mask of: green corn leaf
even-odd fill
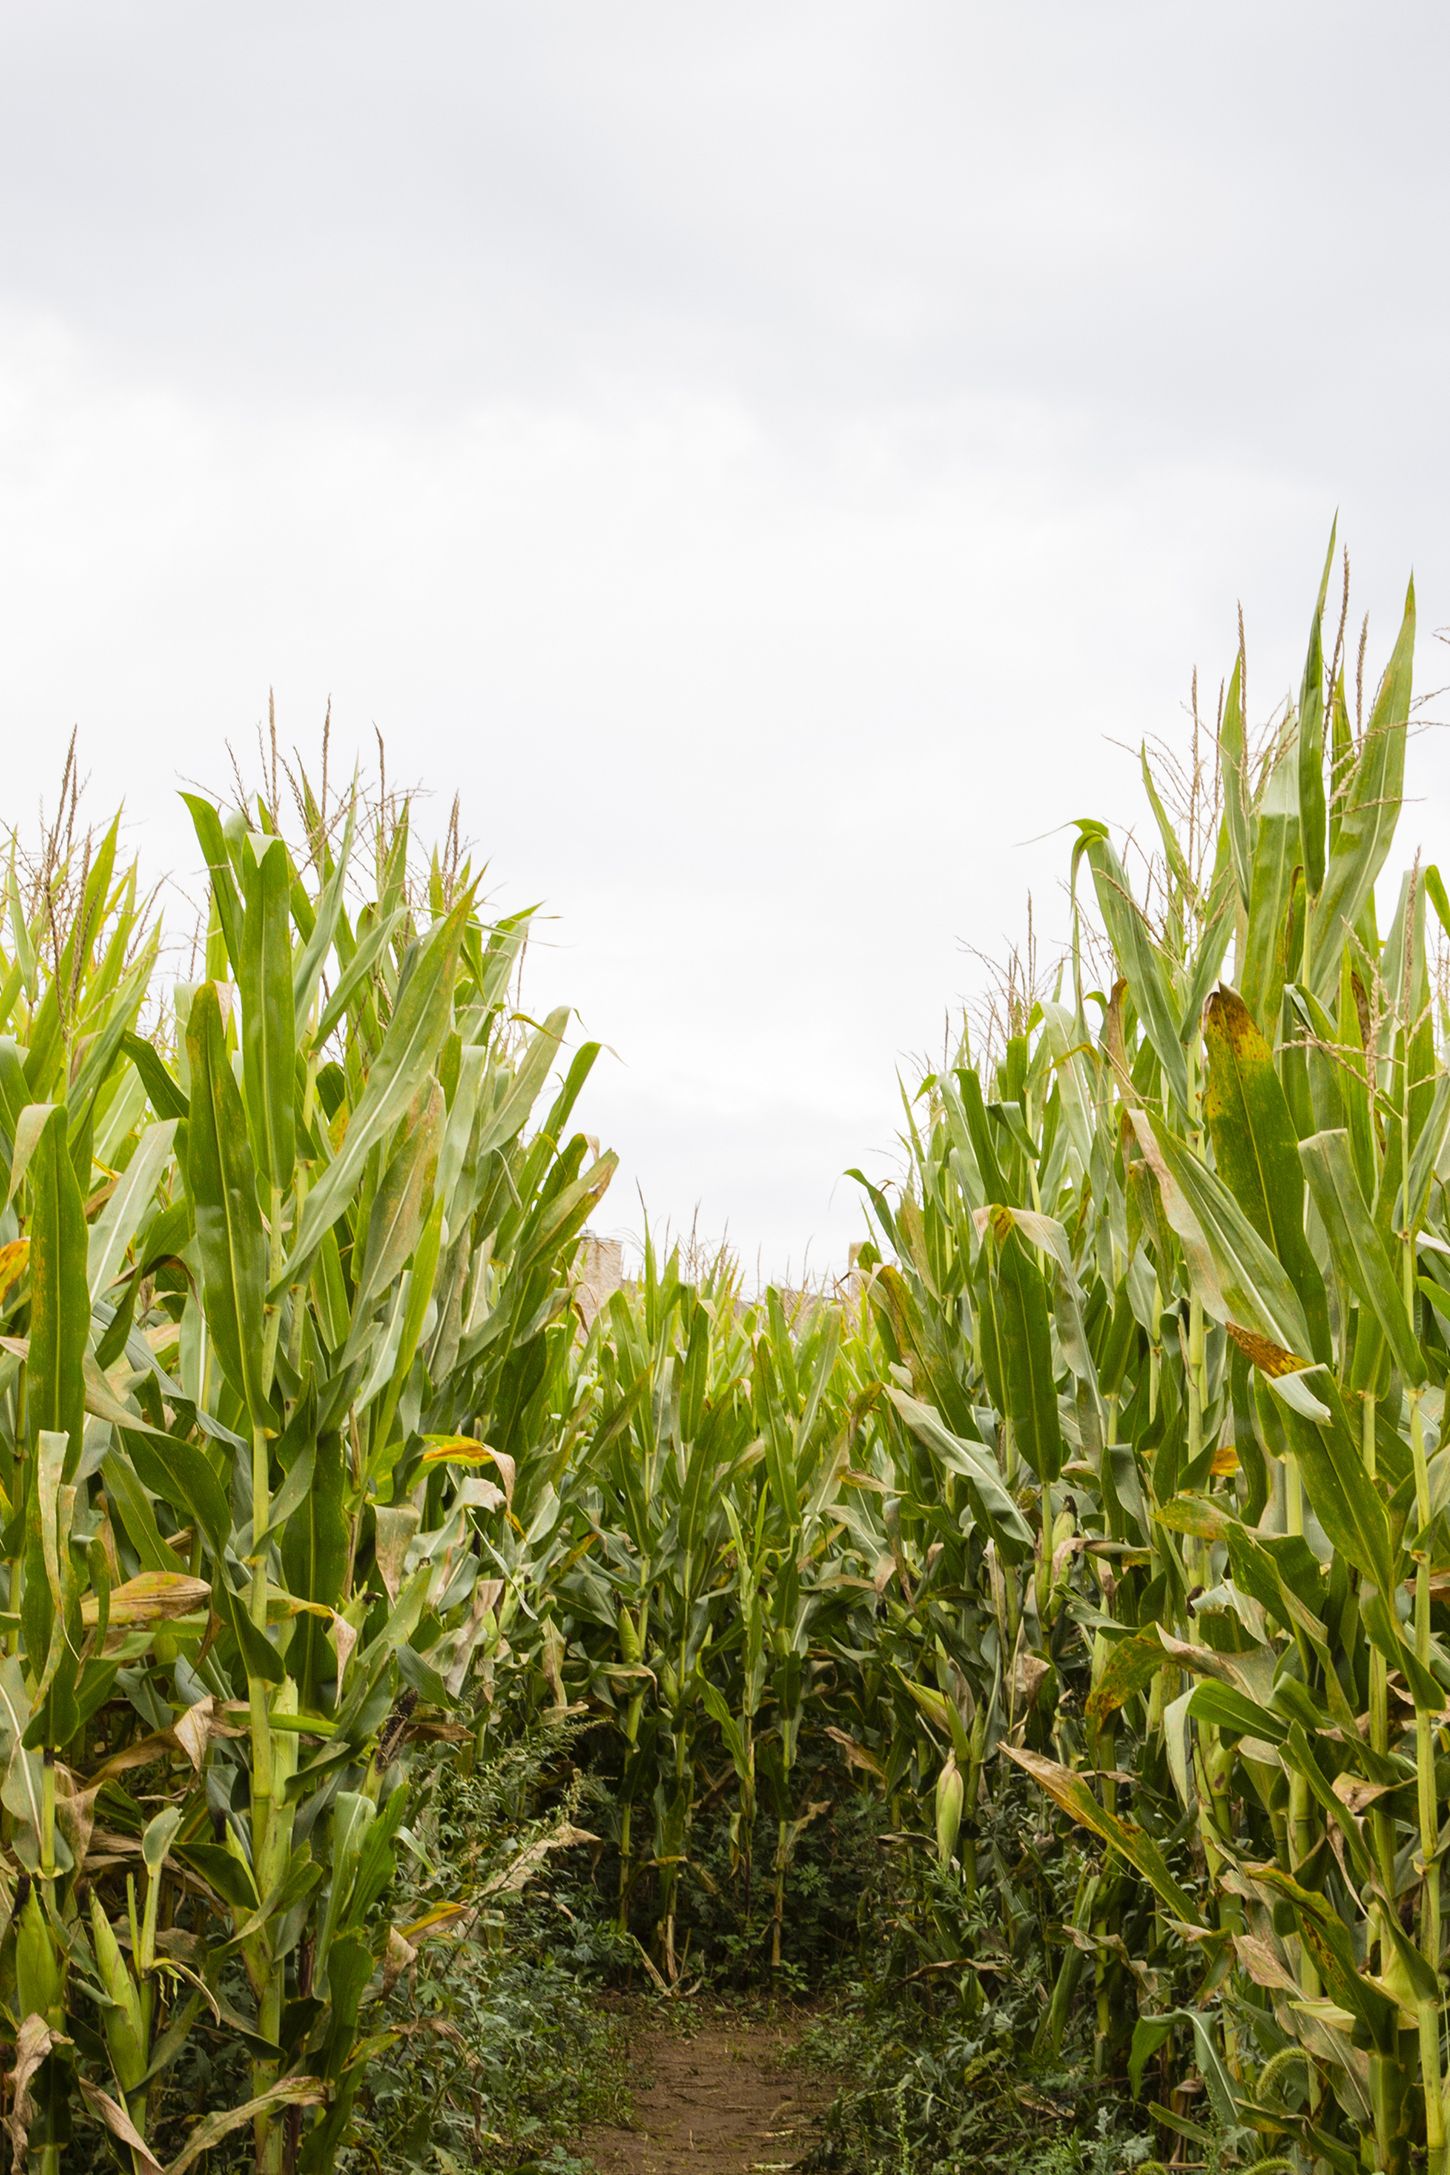
[[[120,1446],[116,1443],[107,1452],[102,1466],[109,1504],[143,1571],[170,1573],[175,1567],[175,1554],[167,1548],[159,1530],[151,1497]]]
[[[1333,1547],[1368,1578],[1381,1595],[1392,1595],[1396,1587],[1395,1557],[1387,1512],[1376,1485],[1365,1470],[1357,1434],[1351,1427],[1339,1391],[1325,1369],[1314,1373],[1315,1387],[1330,1416],[1323,1425],[1290,1408],[1283,1409],[1282,1423],[1288,1446],[1301,1470],[1306,1496]]]
[[[1421,1386],[1428,1379],[1424,1356],[1406,1309],[1401,1280],[1361,1193],[1346,1131],[1336,1130],[1319,1133],[1301,1144],[1300,1153],[1339,1272],[1378,1322],[1408,1386]]]
[[[122,1049],[131,1060],[154,1108],[160,1118],[178,1120],[187,1117],[189,1106],[188,1097],[173,1078],[162,1058],[153,1045],[132,1032],[122,1037]]]
[[[194,1205],[205,1317],[224,1375],[245,1404],[254,1427],[267,1424],[269,1386],[263,1376],[266,1250],[244,1104],[228,1061],[218,991],[210,982],[194,993],[186,1036],[193,1092],[187,1134],[187,1174]]]
[[[1147,745],[1140,744],[1140,776],[1159,834],[1165,861],[1171,878],[1183,896],[1192,897],[1196,887],[1174,825],[1159,795],[1148,758]]]
[[[895,1386],[887,1386],[885,1396],[915,1437],[950,1470],[963,1479],[982,1523],[997,1541],[1005,1556],[1015,1559],[1032,1551],[1033,1533],[1004,1484],[994,1459],[985,1446],[953,1435],[933,1409]]]
[[[519,1133],[561,1048],[569,1016],[568,1008],[559,1008],[550,1014],[531,1040],[525,1056],[499,1106],[481,1124],[475,1152],[480,1159],[506,1145]]]
[[[1310,1327],[1309,1349],[1317,1359],[1328,1356],[1328,1325],[1322,1276],[1309,1248],[1304,1232],[1304,1176],[1288,1106],[1273,1064],[1272,1051],[1237,992],[1222,986],[1207,1004],[1204,1025],[1207,1059],[1204,1114],[1212,1142],[1217,1170],[1255,1230],[1288,1274]]]
[[[1201,1923],[1197,1905],[1173,1876],[1156,1842],[1143,1829],[1103,1808],[1082,1776],[1034,1752],[1004,1743],[1000,1749],[1035,1780],[1064,1812],[1117,1851],[1141,1874],[1175,1918],[1193,1927]]]
[[[1390,850],[1402,803],[1406,736],[1408,731],[1416,621],[1414,587],[1410,584],[1396,646],[1377,694],[1359,751],[1343,788],[1337,831],[1324,882],[1310,921],[1311,985],[1324,1000],[1332,999],[1339,974],[1342,949],[1357,925]]]
[[[448,1026],[460,937],[473,901],[465,897],[444,922],[437,924],[423,943],[404,986],[358,1106],[351,1114],[340,1148],[307,1197],[294,1244],[280,1282],[292,1282],[310,1258],[322,1236],[346,1209],[372,1147],[401,1120],[417,1091],[420,1079],[434,1068]]]
[[[287,1674],[283,1657],[264,1631],[250,1619],[248,1597],[232,1587],[228,1574],[214,1578],[212,1585],[212,1606],[217,1616],[230,1633],[240,1655],[243,1670],[248,1679],[271,1685],[283,1685]]]
[[[1321,1616],[1327,1600],[1323,1570],[1301,1536],[1270,1536],[1256,1533],[1237,1520],[1225,1519],[1224,1536],[1231,1570],[1238,1586],[1260,1604],[1272,1619],[1305,1637],[1318,1652],[1328,1656],[1328,1633]]]
[[[344,1474],[341,1447],[336,1435],[323,1435],[316,1444],[313,1478],[300,1503],[288,1518],[282,1541],[282,1557],[290,1591],[299,1597],[335,1609],[341,1606],[347,1562],[348,1530],[344,1512]]]
[[[357,1336],[364,1335],[372,1310],[401,1274],[416,1246],[429,1206],[444,1122],[443,1094],[436,1080],[429,1076],[421,1082],[373,1199],[360,1265],[355,1271],[357,1294],[354,1310]]]
[[[15,861],[15,845],[13,841],[7,876],[7,900],[12,941],[17,962],[21,969],[24,985],[33,995],[38,988],[38,964],[18,883]]]
[[[17,1139],[16,1166],[28,1176],[31,1202],[29,1268],[31,1311],[25,1411],[33,1449],[44,1431],[62,1434],[71,1444],[67,1470],[72,1472],[80,1454],[85,1402],[84,1369],[90,1323],[85,1212],[68,1144],[66,1113],[59,1106],[34,1106],[33,1146]]]
[[[978,1284],[983,1361],[996,1403],[1013,1428],[1014,1441],[1038,1479],[1051,1483],[1061,1472],[1063,1449],[1058,1416],[1047,1290],[1043,1277],[1008,1209],[984,1210],[989,1239]]]
[[[1332,530],[1312,620],[1308,653],[1301,688],[1297,726],[1300,830],[1303,843],[1306,884],[1311,897],[1317,897],[1323,886],[1326,863],[1326,804],[1324,770],[1324,666],[1322,644],[1322,621],[1337,535],[1337,521]]]
[[[973,1068],[961,1068],[956,1075],[961,1112],[977,1171],[978,1185],[987,1200],[1004,1201],[1011,1199],[1011,1190],[998,1158],[997,1147],[977,1071]]]
[[[1205,910],[1204,922],[1197,949],[1190,965],[1185,987],[1181,1036],[1186,1045],[1190,1043],[1213,985],[1222,972],[1223,962],[1235,928],[1236,908],[1232,870],[1225,862],[1216,873]]]
[[[293,1019],[305,1021],[313,1001],[325,961],[336,937],[343,915],[347,881],[352,870],[353,845],[359,796],[355,779],[348,797],[342,838],[309,932],[295,966],[293,984]]]
[[[203,1451],[194,1444],[165,1433],[122,1425],[117,1430],[129,1464],[146,1488],[172,1508],[181,1522],[195,1523],[216,1558],[225,1554],[231,1538],[231,1514],[226,1492]],[[174,1568],[174,1558],[168,1557],[164,1567]]]
[[[1074,866],[1080,854],[1087,857],[1104,923],[1169,1090],[1181,1109],[1187,1106],[1186,1055],[1178,1026],[1179,1007],[1173,999],[1164,965],[1130,889],[1125,872],[1102,824],[1079,820],[1079,840],[1074,849]]]
[[[1290,954],[1290,932],[1295,878],[1303,863],[1299,825],[1296,747],[1292,738],[1281,743],[1271,763],[1256,819],[1247,920],[1237,977],[1245,1001],[1267,1032],[1277,1020],[1284,980],[1299,977],[1300,949]]]
[[[1289,1728],[1282,1747],[1285,1762],[1306,1780],[1311,1794],[1332,1826],[1339,1829],[1345,1859],[1355,1879],[1366,1886],[1372,1877],[1371,1857],[1358,1825],[1334,1790],[1331,1777],[1326,1775],[1315,1752],[1318,1727],[1312,1737],[1302,1722],[1294,1721]]]
[[[398,911],[381,917],[368,931],[354,951],[332,989],[312,1037],[313,1047],[322,1048],[342,1021],[402,924],[402,913]]]
[[[145,1127],[110,1200],[89,1230],[87,1276],[91,1300],[100,1298],[120,1271],[127,1250],[154,1197],[162,1173],[170,1159],[177,1127],[173,1119]]]
[[[43,1429],[38,1434],[25,1512],[24,1588],[19,1613],[34,1712],[26,1742],[32,1746],[65,1744],[81,1724],[75,1698],[82,1617],[70,1546],[77,1488],[63,1483],[71,1446],[67,1434]]]
[[[1241,697],[1242,657],[1236,656],[1226,690],[1220,734],[1220,746],[1223,766],[1225,822],[1229,857],[1235,876],[1242,908],[1246,910],[1249,902],[1252,860],[1246,749]]]
[[[1184,1712],[1210,1727],[1229,1733],[1261,1739],[1273,1745],[1281,1744],[1288,1726],[1282,1719],[1235,1687],[1208,1678],[1195,1683],[1185,1700]]]
[[[1248,1881],[1290,1904],[1300,1936],[1322,1973],[1328,1994],[1352,2016],[1358,2018],[1380,2044],[1394,2045],[1395,2022],[1392,2006],[1367,1977],[1355,1949],[1350,1929],[1340,1920],[1330,1899],[1303,1885],[1277,1865],[1255,1864],[1244,1868]]]
[[[1407,1209],[1407,1227],[1418,1231],[1426,1218],[1431,1191],[1437,1177],[1450,1133],[1450,1073],[1441,1070],[1435,1080],[1431,1102],[1412,1146]]]
[[[1103,1669],[1088,1696],[1085,1706],[1086,1719],[1099,1724],[1146,1687],[1169,1662],[1155,1629],[1133,1633],[1114,1641]]]
[[[155,963],[155,947],[153,943],[127,976],[125,984],[112,1001],[111,1013],[101,1030],[90,1039],[74,1074],[65,1100],[72,1137],[80,1137],[83,1127],[93,1114],[99,1095],[110,1077],[147,990]]]
[[[1143,2073],[1148,2061],[1178,2026],[1186,2026],[1194,2043],[1197,2066],[1217,2122],[1226,2130],[1234,2129],[1240,2122],[1240,2109],[1230,2076],[1215,2045],[1204,2017],[1198,2010],[1181,2009],[1155,2016],[1139,2016],[1134,2029],[1129,2064],[1129,2078],[1134,2093],[1141,2098]]]
[[[1141,1109],[1130,1113],[1139,1144],[1157,1179],[1167,1219],[1183,1246],[1191,1279],[1208,1313],[1219,1322],[1241,1324],[1286,1351],[1305,1357],[1312,1343],[1303,1307],[1285,1268],[1260,1237],[1223,1182],[1157,1120]]]
[[[289,906],[291,867],[285,844],[279,838],[266,843],[248,874],[242,933],[243,950],[238,979],[242,1002],[243,1090],[260,1177],[280,1192],[290,1185],[295,1159],[296,1050]]]
[[[221,820],[216,808],[201,796],[183,793],[181,797],[191,816],[211,880],[213,903],[225,944],[227,956],[234,976],[239,974],[244,954],[243,931],[243,910]]]

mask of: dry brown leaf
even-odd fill
[[[79,2088],[88,2108],[118,2138],[131,2149],[138,2175],[164,2175],[164,2171],[124,2107],[103,2090],[85,2078],[80,2078]]]
[[[8,2120],[12,2149],[12,2175],[24,2175],[28,2157],[28,2131],[37,2109],[29,2085],[53,2048],[71,2043],[38,2014],[30,2014],[22,2022],[15,2042],[15,2065],[10,2074],[11,2110]]]

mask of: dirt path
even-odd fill
[[[634,2127],[591,2131],[584,2145],[602,2175],[761,2175],[796,2168],[810,2145],[816,2116],[829,2099],[829,2088],[784,2058],[799,2039],[799,2026],[726,2017],[685,2031],[653,2025],[641,2030],[631,2046]]]

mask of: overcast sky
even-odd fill
[[[846,1166],[891,1155],[898,1074],[982,979],[968,946],[995,953],[1021,934],[1028,889],[1050,929],[1074,816],[1137,819],[1134,763],[1112,743],[1178,734],[1193,665],[1216,687],[1247,609],[1252,708],[1264,715],[1297,673],[1321,556],[1336,506],[1382,657],[1408,570],[1419,580],[1422,684],[1450,676],[1430,631],[1450,621],[1446,90],[1450,23],[1441,4],[1039,4],[429,0],[429,5],[0,1],[0,720],[8,818],[33,809],[77,723],[95,811],[120,798],[158,867],[196,858],[174,804],[181,779],[223,776],[225,741],[248,742],[275,686],[283,737],[312,748],[330,695],[337,746],[388,738],[391,768],[462,804],[502,903],[547,902],[531,990],[608,1043],[587,1115],[624,1160],[604,1226],[699,1219],[770,1273],[834,1265],[861,1224]],[[1443,853],[1450,754],[1432,733],[1414,751],[1410,839]]]

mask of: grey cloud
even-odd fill
[[[0,97],[0,181],[8,201],[0,273],[11,295],[65,316],[128,368],[246,401],[400,403],[421,419],[484,399],[587,396],[687,382],[736,395],[805,443],[820,417],[948,408],[961,387],[1048,409],[1096,441],[1097,468],[1239,434],[1262,456],[1301,467],[1342,412],[1334,381],[1345,368],[1379,370],[1402,391],[1354,419],[1382,458],[1403,442],[1404,389],[1430,389],[1446,362],[1446,308],[1426,282],[1421,219],[1438,182],[1439,90],[1450,37],[1442,10],[1417,6],[1398,17],[1408,37],[1355,6],[1027,7],[740,6],[711,10],[654,5],[254,7],[240,17],[186,6],[53,6],[12,18]]]
[[[1177,731],[1193,662],[1213,689],[1247,603],[1256,714],[1293,681],[1329,515],[1341,504],[1381,646],[1413,560],[1427,627],[1450,620],[1443,407],[1450,311],[1438,275],[1450,197],[1439,142],[1450,17],[1419,0],[1387,18],[1356,5],[978,5],[739,0],[739,4],[258,4],[237,15],[168,0],[49,0],[0,24],[0,596],[0,733],[7,750],[7,815],[33,804],[77,718],[100,803],[124,794],[151,865],[190,865],[171,794],[179,775],[217,777],[276,689],[285,733],[306,742],[332,695],[339,761],[385,727],[396,764],[446,802],[455,784],[506,904],[543,897],[554,914],[532,961],[539,1001],[566,999],[621,1056],[600,1074],[593,1121],[626,1150],[620,1219],[639,1180],[655,1213],[685,1224],[695,1201],[771,1267],[855,1235],[843,1165],[891,1150],[899,1053],[921,1048],[981,972],[960,939],[993,953],[1019,931],[1029,885],[1050,941],[1071,817],[1135,813],[1134,761],[1104,744]],[[1435,854],[1450,804],[1450,754],[1432,737],[1416,748],[1410,833]]]

